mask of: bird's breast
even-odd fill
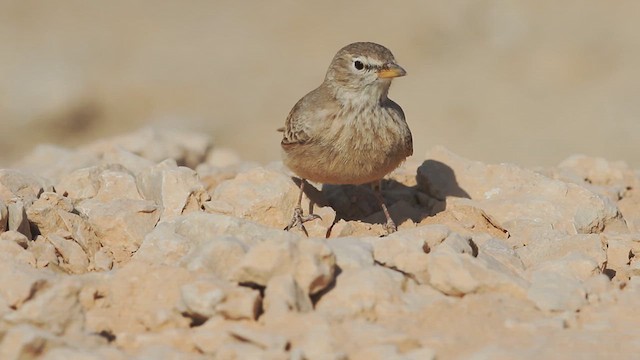
[[[334,115],[330,121],[318,128],[311,142],[287,151],[284,163],[298,175],[312,181],[331,184],[362,184],[380,179],[393,170],[410,154],[410,132],[403,116],[394,109],[380,106],[366,109],[342,109]]]

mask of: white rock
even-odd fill
[[[7,207],[8,209],[8,224],[7,229],[19,232],[26,236],[29,240],[33,238],[28,219],[25,209],[25,204],[20,200],[14,199],[14,201],[9,202]]]
[[[148,127],[132,133],[118,136],[108,139],[100,140],[81,148],[81,150],[100,156],[118,149],[123,149],[156,163],[169,158],[175,160],[178,164],[194,168],[205,159],[206,155],[213,144],[209,136],[199,133],[183,131],[176,129],[164,129]]]
[[[8,205],[11,199],[19,199],[26,205],[31,204],[37,197],[40,192],[46,187],[45,180],[36,176],[22,171],[11,169],[0,169],[0,199]]]
[[[99,189],[94,199],[106,202],[118,199],[125,199],[142,200],[142,197],[139,192],[136,183],[136,178],[128,171],[124,171],[121,169],[105,169],[96,176],[99,182]]]
[[[243,243],[233,236],[226,236],[222,235],[216,237],[210,241],[199,244],[178,262],[181,265],[192,271],[205,270],[225,279],[232,279],[236,267],[242,260],[248,250],[248,246]]]
[[[50,265],[55,266],[59,265],[59,261],[56,250],[52,243],[42,236],[38,236],[34,241],[29,242],[29,251],[34,255],[36,262],[36,268],[44,268]]]
[[[0,235],[0,240],[13,242],[15,243],[24,249],[28,248],[29,243],[29,239],[23,234],[16,231],[10,230],[9,231],[1,232]]]
[[[35,349],[44,354],[54,347],[62,345],[63,340],[56,337],[49,332],[28,324],[19,324],[7,330],[0,343],[0,358],[5,359],[30,359],[34,358],[34,353]]]
[[[328,239],[327,243],[335,255],[336,259],[336,264],[339,268],[344,269],[367,267],[374,265],[373,249],[372,245],[357,238],[353,237],[344,237],[342,238]]]
[[[261,300],[260,293],[256,290],[233,285],[212,277],[200,279],[185,285],[181,286],[181,304],[179,307],[184,309],[183,311],[196,318],[207,319],[217,314],[219,314],[229,319],[238,320],[244,319],[249,320],[254,320],[257,316]]]
[[[126,197],[127,193],[131,194],[130,188],[123,194],[118,194],[114,187],[113,177],[125,178],[132,175],[124,166],[117,164],[105,164],[78,169],[62,177],[56,186],[56,192],[70,199],[75,203],[88,199],[94,198],[101,190],[106,197],[110,193],[118,197]],[[106,178],[102,178],[102,174],[106,172],[109,174]],[[139,199],[139,195],[133,197]],[[121,187],[127,189],[126,185]],[[100,188],[105,187],[105,189]]]
[[[110,250],[106,248],[100,248],[100,250],[95,253],[93,261],[92,260],[93,265],[93,269],[99,271],[107,271],[112,269],[113,265],[113,256]]]
[[[336,279],[335,287],[321,298],[316,305],[316,311],[336,319],[347,319],[353,317],[363,317],[372,321],[377,318],[379,312],[384,312],[399,304],[402,294],[402,281],[403,277],[400,273],[378,266],[363,268],[345,269]]]
[[[587,293],[585,288],[581,281],[573,276],[544,270],[532,272],[531,281],[531,286],[528,291],[528,298],[535,303],[536,307],[545,311],[577,311],[587,303]]]
[[[286,274],[271,278],[266,287],[265,292],[265,297],[263,303],[263,307],[265,312],[265,316],[281,316],[285,313],[290,311],[297,312],[308,312],[313,310],[313,306],[309,297],[305,292],[298,284],[291,274]]]
[[[0,253],[10,257],[16,261],[20,263],[29,265],[35,267],[36,265],[36,259],[33,253],[24,249],[24,248],[14,241],[0,240]]]
[[[154,162],[140,156],[124,149],[119,147],[115,147],[108,150],[103,153],[101,162],[105,165],[114,164],[120,165],[126,169],[134,175],[136,175],[155,164]]]
[[[600,274],[600,264],[593,258],[581,252],[570,252],[570,253],[559,259],[547,261],[532,268],[534,271],[543,270],[571,276],[581,280],[585,280],[595,275]]]
[[[328,286],[333,279],[335,268],[335,257],[324,241],[303,238],[296,241],[267,239],[251,247],[236,267],[232,276],[233,280],[239,283],[251,283],[266,286],[272,277],[285,274],[292,274],[302,289],[308,294],[315,294]]]
[[[597,262],[599,266],[602,266],[606,260],[606,250],[602,240],[601,235],[589,234],[580,234],[582,235],[564,236],[561,235],[554,238],[541,238],[524,247],[516,249],[516,252],[526,267],[530,267],[551,260],[559,259],[574,251],[581,252],[592,258]]]
[[[280,335],[266,332],[250,326],[245,326],[238,324],[239,325],[234,325],[229,328],[229,333],[236,338],[242,341],[256,346],[262,349],[269,350],[285,350],[288,346],[288,340]]]
[[[0,283],[3,284],[0,288],[0,295],[6,302],[10,306],[14,308],[19,308],[26,301],[31,298],[32,294],[46,285],[48,280],[52,279],[52,273],[45,271],[40,271],[35,269],[31,266],[16,261],[7,254],[0,253]]]
[[[113,253],[114,259],[117,263],[127,260],[138,249],[146,234],[152,230],[158,221],[159,217],[158,207],[153,202],[143,200],[121,199],[106,202],[90,199],[78,204],[77,209],[82,215],[86,216],[96,232],[101,244]]]
[[[48,179],[54,183],[63,176],[77,169],[88,167],[97,164],[99,160],[96,156],[85,152],[67,149],[59,146],[45,144],[37,145],[34,150],[15,164],[17,168],[30,173],[37,174],[42,177]]]
[[[523,297],[526,295],[526,289],[528,285],[519,272],[511,266],[504,264],[499,257],[492,256],[490,252],[484,251],[481,257],[473,257],[473,250],[466,241],[462,241],[462,238],[454,234],[448,238],[445,242],[430,253],[427,262],[427,268],[430,279],[428,283],[445,294],[457,296],[477,292],[500,291]],[[449,238],[456,239],[450,242]]]
[[[72,240],[68,239],[56,234],[49,234],[46,238],[52,243],[57,252],[63,260],[61,267],[67,270],[71,273],[78,274],[84,273],[88,270],[89,262],[87,255],[79,244]]]
[[[632,259],[640,255],[640,234],[602,234],[603,241],[606,242],[607,268],[616,271],[616,273],[620,272],[623,277],[626,271],[627,271]]]
[[[7,207],[5,203],[1,198],[0,200],[0,233],[5,232],[8,228],[8,212]]]
[[[47,330],[56,335],[65,335],[78,334],[84,329],[84,313],[81,308],[78,297],[81,288],[81,284],[77,279],[71,278],[62,278],[55,281],[47,282],[47,286],[40,286],[35,288],[28,301],[27,301],[15,311],[5,316],[4,320],[13,324],[24,323],[28,323]]]
[[[197,276],[182,268],[173,266],[152,265],[136,261],[130,261],[121,267],[106,273],[96,273],[93,277],[87,278],[82,295],[82,305],[86,318],[86,331],[98,333],[105,331],[115,334],[119,341],[125,341],[124,334],[133,334],[158,331],[162,329],[181,329],[188,328],[191,321],[180,313],[176,307],[181,300],[181,287],[195,280]]]
[[[210,197],[203,185],[200,182],[196,172],[186,167],[178,167],[174,160],[167,160],[157,165],[148,168],[138,175],[137,180],[138,187],[143,195],[145,199],[153,201],[162,208],[161,221],[165,221],[170,220],[184,213],[200,210],[204,202],[208,201]]]
[[[298,187],[286,173],[259,167],[239,174],[234,178],[223,182],[216,187],[212,195],[212,201],[228,204],[232,209],[232,214],[237,217],[251,220],[269,226],[282,228],[288,224],[293,214],[293,210],[296,204],[299,191]],[[314,212],[322,217],[322,220],[315,220],[304,225],[312,236],[324,236],[335,216],[335,212],[330,208],[316,206]],[[306,213],[308,209],[308,204],[306,197],[302,207]],[[305,192],[313,192],[312,186],[307,186]],[[313,228],[320,225],[318,229]]]
[[[531,222],[548,225],[567,234],[595,233],[603,231],[606,226],[623,220],[615,205],[608,199],[600,196],[580,186],[551,179],[540,174],[508,164],[487,165],[462,158],[441,147],[436,147],[427,155],[431,159],[418,169],[418,182],[424,191],[439,199],[444,199],[448,196],[456,196],[469,197],[477,202],[478,206],[495,219],[513,235],[525,230]]]

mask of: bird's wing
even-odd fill
[[[310,138],[307,122],[308,115],[301,109],[305,108],[304,103],[304,98],[297,102],[290,112],[285,122],[285,126],[283,129],[283,138],[281,144],[285,149],[289,147],[306,143]]]
[[[413,141],[411,132],[407,124],[405,129],[406,131],[404,136],[404,140],[406,152],[406,157],[413,155]],[[400,106],[391,99],[387,99],[386,105],[393,109],[406,125],[406,120],[404,112]]]
[[[301,145],[313,140],[314,135],[318,132],[315,130],[322,126],[329,118],[328,114],[336,111],[334,102],[328,100],[329,95],[326,90],[321,86],[308,94],[298,101],[289,114],[286,120],[281,145],[286,149],[297,145]]]

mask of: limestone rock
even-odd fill
[[[336,265],[341,269],[359,268],[373,266],[374,262],[373,246],[371,244],[354,237],[342,237],[328,240],[327,243],[333,252],[336,258]]]
[[[101,244],[113,253],[114,259],[117,263],[128,260],[139,247],[143,240],[145,235],[151,231],[158,221],[160,216],[157,205],[150,201],[143,200],[121,199],[106,202],[90,199],[78,204],[77,209],[83,216],[87,217],[90,223],[95,230]]]
[[[24,323],[28,323],[47,330],[56,335],[61,335],[65,334],[70,335],[80,333],[84,328],[84,313],[79,302],[78,296],[81,288],[81,283],[76,279],[68,278],[66,279],[60,279],[54,282],[46,282],[35,288],[29,299],[20,308],[4,317],[5,321],[15,324]]]
[[[570,235],[602,232],[606,226],[622,222],[622,218],[616,206],[608,199],[600,196],[580,186],[551,179],[540,174],[508,164],[491,165],[470,161],[454,154],[438,146],[428,154],[429,159],[418,170],[418,182],[420,187],[430,195],[438,199],[444,199],[448,196],[467,197],[477,202],[478,206],[494,218],[512,234],[516,235],[531,223],[544,224]]]
[[[402,281],[403,277],[400,273],[378,266],[364,268],[346,269],[337,277],[335,287],[328,293],[323,296],[316,305],[316,310],[332,318],[341,319],[346,319],[358,317],[373,321],[382,314],[399,303],[402,295]]]
[[[89,281],[85,286],[82,305],[86,316],[86,325],[89,331],[99,333],[104,331],[118,335],[122,333],[134,333],[171,328],[187,328],[191,320],[181,315],[176,306],[181,298],[181,287],[195,280],[195,275],[182,268],[166,266],[151,265],[135,261],[131,261],[116,271]]]
[[[22,171],[11,169],[0,169],[0,200],[4,201],[7,205],[11,199],[18,199],[27,206],[36,199],[39,193],[42,192],[46,185],[45,181],[41,178]]]
[[[527,246],[516,249],[517,254],[522,260],[525,266],[528,267],[547,261],[561,258],[573,251],[579,251],[594,259],[599,266],[602,266],[606,260],[606,253],[605,246],[600,235],[582,235],[564,236],[560,235],[555,238],[542,238]]]
[[[0,199],[0,234],[8,229],[8,211],[5,202]]]
[[[41,354],[47,353],[49,350],[61,345],[65,342],[49,332],[27,324],[18,324],[7,331],[0,342],[0,358],[5,359],[29,359]]]
[[[283,228],[290,222],[300,189],[285,173],[265,168],[254,168],[220,184],[216,187],[212,195],[212,201],[226,203],[231,210],[230,215],[251,220],[271,227]],[[330,208],[316,206],[314,212],[323,218],[309,222],[305,226],[312,236],[324,236],[331,223],[335,217],[335,213]],[[314,198],[320,196],[310,184],[305,187],[305,193],[312,193]],[[302,207],[306,213],[309,207],[306,197]],[[319,225],[318,229],[313,228]]]
[[[235,269],[232,278],[239,283],[251,283],[266,286],[271,278],[280,275],[291,273],[304,292],[308,294],[314,294],[326,288],[333,280],[335,269],[335,257],[325,242],[313,239],[302,238],[297,241],[275,240],[268,239],[251,247]]]
[[[587,292],[582,282],[573,276],[546,270],[541,270],[533,273],[531,279],[531,286],[528,291],[528,296],[536,305],[539,309],[547,311],[577,311],[587,303]]]
[[[0,233],[0,240],[13,242],[15,243],[24,249],[28,248],[29,243],[29,239],[23,234],[19,232],[11,230],[3,232]]]
[[[25,235],[28,239],[32,239],[33,237],[31,230],[31,226],[28,219],[25,209],[25,204],[20,200],[15,199],[9,203],[7,207],[8,211],[8,230],[16,231]]]
[[[10,257],[16,261],[20,263],[30,265],[36,267],[36,260],[33,254],[29,251],[28,251],[17,243],[13,241],[0,239],[0,253]]]
[[[141,199],[135,187],[135,182],[131,182],[132,176],[129,170],[119,164],[103,164],[94,166],[78,169],[62,177],[56,186],[57,193],[69,198],[75,204],[87,199],[92,199],[102,193],[101,199],[111,199],[122,198]]]
[[[97,164],[99,160],[97,156],[80,151],[68,149],[58,146],[46,144],[42,144],[37,146],[31,153],[21,159],[16,165],[16,167],[26,172],[36,174],[44,178],[49,179],[54,183],[63,176],[70,173],[75,170],[92,166]]]
[[[138,155],[119,147],[114,147],[101,154],[102,155],[101,164],[108,166],[116,165],[121,166],[127,170],[133,175],[137,175],[148,168],[155,165],[155,162]]]
[[[138,187],[145,199],[153,201],[161,207],[161,221],[169,220],[184,213],[195,211],[199,211],[205,201],[209,200],[210,196],[200,182],[195,171],[185,167],[178,167],[174,160],[167,160],[153,167],[148,168],[137,176]]]
[[[286,274],[271,278],[266,287],[263,305],[266,316],[282,316],[284,313],[292,311],[297,312],[308,312],[313,310],[313,306],[307,293],[298,284],[291,274]]]
[[[95,142],[81,148],[81,150],[99,156],[119,148],[123,149],[156,163],[169,158],[175,160],[178,164],[193,168],[203,161],[213,144],[210,138],[204,134],[182,131],[148,127],[133,133],[119,136]]]
[[[504,263],[504,259],[498,256],[492,256],[490,252],[483,251],[482,256],[474,257],[474,251],[467,241],[462,241],[460,237],[455,235],[450,237],[428,255],[427,264],[430,285],[448,295],[460,296],[465,294],[477,292],[502,291],[521,297],[525,296],[528,284],[522,277],[518,270]]]
[[[71,239],[65,238],[57,234],[48,234],[47,239],[53,246],[62,259],[61,267],[71,273],[80,274],[86,272],[89,266],[89,259],[87,255],[80,245]]]
[[[257,317],[258,311],[261,301],[260,293],[256,290],[227,283],[213,277],[208,278],[202,278],[181,287],[181,303],[177,306],[180,310],[196,320],[202,321],[208,319],[217,314],[229,319],[238,320],[242,319],[253,320]]]

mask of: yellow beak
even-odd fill
[[[387,64],[380,70],[377,72],[379,78],[391,78],[400,77],[406,75],[406,71],[401,67],[398,65],[394,63],[391,63]]]

